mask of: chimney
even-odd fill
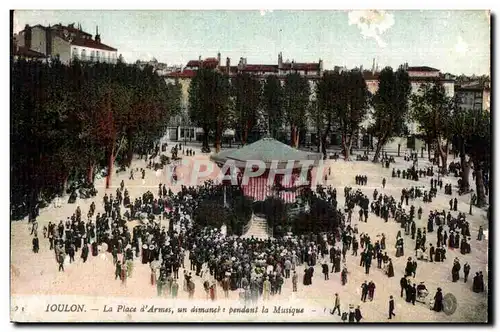
[[[32,35],[32,29],[28,24],[25,26],[24,41],[24,45],[27,49],[31,49]]]
[[[199,55],[199,60],[197,61],[201,62],[202,60],[201,55]]]
[[[99,36],[98,26],[96,26],[96,33],[95,40],[97,43],[101,43],[100,34]]]
[[[52,55],[52,30],[49,25],[49,27],[45,29],[45,33],[46,45],[45,55],[50,56]],[[40,51],[43,52],[43,50]]]
[[[323,60],[321,59],[319,59],[319,71],[318,75],[321,75],[323,72]]]
[[[281,51],[278,55],[278,68],[281,69],[282,67],[283,60],[282,59],[282,53]]]
[[[230,59],[228,56],[226,59],[226,71],[229,76],[230,73]]]
[[[375,67],[376,69],[375,64],[375,58],[373,58],[372,73],[372,75],[375,75]]]
[[[217,54],[217,58],[218,62],[217,66],[220,66],[221,62],[221,55],[219,51]]]

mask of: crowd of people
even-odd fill
[[[80,249],[82,262],[86,262],[89,255],[96,256],[102,251],[112,254],[116,280],[125,283],[132,276],[135,262],[149,265],[151,273],[151,285],[156,287],[158,296],[178,297],[179,286],[192,299],[196,288],[195,276],[202,279],[201,285],[207,299],[216,300],[218,286],[227,299],[230,291],[238,291],[240,299],[246,304],[256,304],[260,299],[267,300],[282,292],[283,283],[292,282],[293,293],[297,291],[299,269],[304,271],[302,285],[307,287],[314,283],[314,270],[319,265],[325,280],[330,280],[330,273],[337,274],[342,285],[348,284],[347,258],[359,256],[360,266],[368,277],[373,259],[377,260],[377,268],[389,278],[396,276],[384,234],[360,234],[352,219],[353,210],[359,206],[359,221],[367,223],[369,210],[386,222],[391,218],[400,225],[406,240],[400,230],[396,238],[394,257],[405,256],[404,241],[415,241],[415,259],[409,257],[401,283],[401,297],[406,294],[406,302],[414,304],[419,299],[425,298],[423,282],[418,285],[409,281],[409,277],[416,278],[417,261],[442,262],[446,260],[446,250],[460,249],[462,256],[471,253],[469,224],[462,212],[454,219],[450,213],[431,211],[428,218],[427,227],[416,227],[416,218],[421,219],[423,209],[408,206],[422,196],[424,203],[431,202],[437,191],[442,189],[442,180],[431,179],[431,190],[427,193],[418,188],[403,189],[399,202],[392,196],[374,190],[372,203],[360,189],[344,188],[345,204],[344,210],[338,207],[336,188],[318,186],[313,194],[329,202],[339,213],[338,227],[333,231],[319,234],[289,235],[279,238],[266,239],[229,237],[220,229],[196,225],[194,218],[200,203],[222,189],[210,181],[199,187],[183,187],[176,193],[160,183],[157,197],[149,191],[132,200],[123,180],[114,196],[105,194],[102,203],[104,211],[98,212],[95,202],[90,205],[86,222],[79,205],[73,215],[58,223],[49,222],[48,227],[44,227],[43,236],[48,239],[60,272],[64,270],[65,264],[72,263]],[[376,287],[373,281],[361,284],[361,302],[373,301]],[[413,167],[402,172],[405,179],[413,179],[424,176],[433,176],[433,167],[418,171]],[[359,322],[362,318],[360,308],[351,304],[342,319]],[[473,292],[483,292],[485,287],[482,272],[478,271],[473,279]],[[433,311],[443,310],[442,288],[438,288],[434,297]],[[456,259],[452,268],[452,282],[458,281],[461,265]],[[33,252],[39,253],[39,240],[33,219]],[[427,243],[427,236],[437,226],[436,247]],[[337,292],[332,313],[341,315],[339,296]],[[356,175],[356,185],[367,185],[367,175]],[[394,314],[394,297],[389,300],[389,320]],[[466,283],[471,266],[464,264],[464,278]],[[457,211],[457,198],[450,202],[450,211]],[[140,224],[130,229],[128,223],[133,220],[141,220]],[[194,151],[187,149],[185,154],[194,156]],[[387,185],[384,177],[383,188]],[[393,169],[393,178],[397,172]],[[146,175],[141,171],[142,179]]]

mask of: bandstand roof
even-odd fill
[[[258,160],[263,161],[266,165],[270,166],[273,161],[279,164],[285,164],[289,161],[293,161],[298,162],[306,160],[319,160],[322,158],[321,154],[303,151],[296,149],[273,138],[265,137],[258,141],[248,145],[246,145],[238,149],[225,150],[211,157],[213,161],[219,164],[231,160],[235,161],[236,165],[252,160]]]

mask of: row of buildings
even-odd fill
[[[201,68],[210,68],[221,72],[233,77],[240,73],[246,73],[254,75],[263,81],[270,75],[274,75],[283,80],[290,73],[298,73],[308,78],[313,93],[316,82],[328,71],[323,68],[323,62],[320,58],[318,62],[304,63],[287,60],[283,62],[283,55],[279,52],[276,64],[249,64],[246,58],[240,58],[237,65],[231,65],[231,58],[226,58],[225,64],[221,59],[220,52],[217,56],[203,59],[200,55],[198,60],[190,60],[183,68],[165,75],[167,82],[179,82],[182,87],[182,107],[184,111],[180,116],[173,118],[167,134],[168,138],[172,140],[198,140],[203,131],[190,125],[188,113],[188,90],[191,79],[196,75],[196,71]],[[425,83],[439,80],[443,85],[448,96],[459,96],[460,106],[464,109],[489,109],[490,89],[488,84],[473,82],[465,84],[457,84],[454,75],[442,73],[439,69],[426,66],[411,66],[404,64],[409,74],[413,93],[418,93],[420,86]],[[371,70],[364,70],[361,65],[360,69],[363,73],[369,91],[373,94],[378,90],[379,78],[380,73],[374,59]],[[354,144],[359,147],[370,145],[372,140],[366,135],[359,134],[359,140]],[[315,131],[311,125],[303,139],[306,145],[314,140]],[[394,140],[393,145],[408,146],[408,140],[405,136],[401,138]],[[338,134],[333,133],[330,142],[334,145],[339,144],[340,138]],[[410,135],[418,132],[416,123],[409,123]],[[366,129],[371,121],[368,117],[361,126]],[[347,70],[344,67],[337,66],[332,70],[337,71]],[[311,99],[316,98],[312,92]]]
[[[165,136],[171,140],[199,140],[202,134],[202,130],[191,125],[189,120],[188,107],[188,93],[191,80],[200,68],[211,68],[233,77],[241,73],[251,74],[264,81],[269,75],[274,75],[282,80],[290,73],[298,73],[308,78],[312,93],[311,99],[315,98],[314,92],[315,83],[328,71],[323,68],[323,60],[319,59],[315,62],[300,62],[284,60],[281,51],[277,57],[277,62],[273,64],[248,63],[246,58],[241,57],[237,63],[231,63],[229,56],[223,61],[219,52],[216,57],[210,57],[203,59],[200,55],[197,60],[189,60],[185,66],[169,66],[154,59],[147,61],[138,61],[134,64],[140,67],[152,66],[157,74],[164,77],[168,83],[180,82],[182,90],[181,108],[183,110],[179,116],[172,118]],[[83,30],[80,24],[61,25],[60,23],[52,26],[37,25],[33,26],[26,25],[22,31],[14,35],[12,54],[14,58],[38,59],[44,61],[57,56],[62,63],[70,63],[72,59],[88,62],[99,62],[116,63],[118,58],[118,49],[103,43],[97,26],[95,36]],[[490,108],[490,90],[489,81],[457,81],[455,76],[442,73],[437,69],[425,66],[409,66],[405,64],[411,80],[412,93],[417,93],[423,83],[438,80],[442,83],[448,96],[457,96],[462,109],[482,110]],[[366,70],[360,67],[370,92],[374,93],[378,90],[379,76],[379,71],[374,59],[371,70]],[[314,139],[314,129],[311,125],[306,134],[302,136],[302,144],[311,143]],[[354,144],[361,147],[370,143],[370,138],[365,135],[360,135],[359,141]],[[412,134],[417,133],[417,123],[409,123],[409,129]],[[334,133],[329,141],[334,145],[338,144],[340,138]],[[405,137],[393,143],[403,145],[407,144]],[[344,67],[336,66],[332,70],[337,71],[348,70]],[[370,122],[369,117],[362,125],[365,129]]]
[[[32,26],[26,25],[24,29],[13,36],[13,49],[12,51],[14,58],[21,58],[47,60],[56,57],[63,63],[68,63],[75,58],[87,62],[97,62],[116,63],[118,58],[117,49],[108,45],[103,43],[97,27],[95,36],[89,33],[84,31],[80,25],[75,26],[75,22],[66,26],[59,23],[52,26],[46,26],[38,25]]]

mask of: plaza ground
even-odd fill
[[[359,258],[347,254],[348,284],[342,287],[339,273],[330,275],[330,280],[325,281],[321,272],[321,260],[318,260],[311,286],[302,286],[303,266],[298,266],[299,281],[298,292],[292,294],[291,278],[285,281],[281,295],[275,295],[272,299],[329,308],[333,307],[334,292],[340,294],[342,311],[347,311],[349,304],[360,305],[364,322],[387,322],[389,296],[394,295],[396,305],[394,322],[458,322],[485,321],[487,309],[487,293],[472,293],[472,278],[477,271],[483,271],[486,283],[488,276],[488,240],[477,241],[477,231],[481,225],[486,232],[488,228],[485,210],[473,208],[473,216],[468,215],[470,195],[458,196],[458,211],[466,212],[471,232],[471,254],[461,255],[459,250],[448,250],[445,263],[434,263],[419,261],[415,282],[425,281],[432,297],[439,286],[443,289],[443,294],[451,293],[457,298],[458,306],[456,312],[449,316],[429,310],[428,306],[418,303],[414,306],[405,302],[399,295],[400,291],[399,281],[403,274],[407,257],[414,257],[415,242],[408,236],[404,237],[405,257],[395,258],[396,233],[402,228],[391,218],[387,224],[370,212],[368,223],[358,222],[357,208],[353,214],[353,223],[358,225],[359,233],[368,233],[374,241],[384,232],[386,236],[387,251],[393,261],[395,277],[389,278],[374,264],[368,276],[359,265]],[[132,200],[148,190],[156,196],[158,185],[164,178],[164,174],[147,169],[144,182],[137,173],[134,180],[128,180],[129,171],[113,175],[111,189],[105,190],[105,179],[96,179],[97,197],[86,200],[77,199],[76,204],[67,204],[67,197],[63,199],[62,207],[58,208],[51,206],[40,211],[38,231],[40,239],[40,250],[38,254],[33,254],[30,234],[27,219],[11,223],[11,294],[16,296],[29,295],[80,295],[100,297],[114,297],[136,299],[158,298],[156,287],[150,284],[150,267],[135,259],[132,277],[127,279],[126,286],[114,278],[114,267],[110,254],[90,256],[87,262],[83,264],[78,251],[73,264],[65,264],[65,273],[59,272],[53,251],[49,251],[49,241],[43,238],[42,229],[50,221],[58,223],[74,213],[77,206],[81,207],[82,215],[86,215],[91,202],[95,201],[98,213],[103,211],[102,198],[105,192],[115,195],[116,188],[123,178]],[[371,200],[374,188],[383,194],[392,195],[399,201],[402,187],[425,186],[427,191],[430,187],[430,177],[425,177],[418,182],[391,177],[392,167],[404,169],[410,166],[402,158],[396,158],[396,164],[389,169],[370,162],[352,161],[326,161],[332,172],[327,184],[337,187],[339,206],[344,205],[343,188],[347,185],[357,189],[354,178],[357,174],[368,175],[368,185],[359,187]],[[429,210],[448,210],[450,196],[444,195],[444,185],[431,204],[423,203],[421,198],[409,203],[423,208],[422,220],[416,220],[417,227],[426,227]],[[451,283],[451,268],[454,257],[459,257],[462,265],[467,261],[471,267],[470,280],[464,285],[462,269],[460,282]],[[376,283],[374,302],[361,303],[361,284],[366,280]],[[228,300],[224,300],[222,289],[218,286],[218,298],[215,304],[220,305],[238,300],[238,292],[231,292]],[[199,277],[195,277],[196,289],[194,299],[205,300],[206,296]],[[194,147],[196,157],[181,156],[187,160],[208,161],[209,155],[201,153],[198,147]],[[340,321],[340,317],[330,315],[326,312],[319,312],[318,320]],[[144,168],[147,164],[142,160],[134,160],[132,168]],[[436,245],[436,231],[427,235],[427,242]],[[450,176],[443,178],[443,182],[456,185],[457,178]],[[188,294],[182,290],[181,279],[178,299],[187,299]],[[419,168],[427,167],[429,162],[419,161]],[[382,178],[387,178],[386,188],[382,189]],[[179,186],[171,186],[174,192],[179,191]],[[189,166],[183,168],[182,172],[189,172]],[[130,230],[137,222],[129,222]],[[185,266],[189,267],[187,257]],[[458,212],[451,212],[455,217]],[[179,273],[182,278],[182,268]]]

